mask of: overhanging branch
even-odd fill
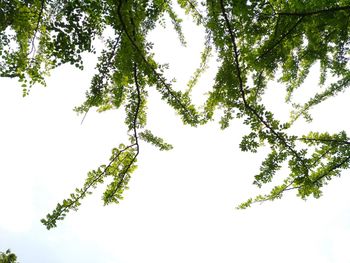
[[[236,42],[236,38],[225,10],[225,6],[224,5],[223,0],[220,0],[221,11],[225,21],[225,23],[229,33],[233,47],[233,53],[235,65],[236,74],[239,82],[239,88],[242,100],[244,105],[246,109],[252,113],[270,132],[276,136],[281,143],[285,145],[285,146],[301,163],[304,166],[306,174],[308,172],[308,168],[303,160],[300,156],[286,140],[273,128],[271,126],[251,105],[247,102],[243,85],[243,81],[241,73],[241,69],[239,61],[239,54]]]

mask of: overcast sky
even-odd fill
[[[91,111],[81,126],[81,117],[71,110],[83,101],[85,91],[89,85],[94,59],[90,56],[86,71],[81,72],[66,66],[53,71],[46,88],[35,87],[28,97],[22,99],[20,85],[13,80],[1,79],[0,100],[0,252],[9,248],[17,254],[21,263],[55,262],[76,263],[174,263],[291,262],[350,262],[348,247],[350,240],[350,180],[348,171],[343,172],[340,179],[336,178],[325,189],[322,199],[304,201],[297,199],[293,193],[288,193],[282,200],[255,206],[245,211],[237,211],[233,207],[258,192],[251,184],[263,155],[239,152],[238,146],[241,136],[249,130],[238,121],[234,121],[228,130],[221,131],[218,124],[214,123],[198,128],[185,127],[169,107],[160,101],[160,96],[151,90],[149,108],[149,126],[155,133],[167,139],[175,148],[169,152],[162,152],[142,142],[137,171],[133,175],[125,199],[118,205],[103,206],[101,199],[102,187],[84,201],[78,212],[73,212],[53,230],[47,231],[40,221],[55,205],[83,183],[87,172],[108,160],[111,149],[118,144],[126,141],[123,113],[113,111],[100,114]],[[150,37],[155,41],[155,51],[159,60],[170,63],[171,68],[170,75],[177,78],[179,87],[184,85],[198,65],[202,40],[201,30],[187,24],[185,28],[188,44],[188,48],[180,48],[175,34],[161,28]],[[308,130],[349,131],[348,112],[349,92],[313,110],[315,122],[306,128],[300,121],[295,131],[303,133]],[[287,110],[283,105],[284,89],[273,82],[264,99],[280,118],[287,117]],[[215,59],[211,59],[212,68],[196,89],[195,95],[198,99],[210,86],[215,69]],[[302,92],[297,93],[296,100],[305,101],[317,83],[317,79],[309,78]],[[317,76],[316,66],[312,75]]]

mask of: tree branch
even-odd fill
[[[297,20],[297,21],[291,28],[280,37],[278,41],[277,41],[267,50],[256,59],[258,61],[260,60],[268,54],[276,47],[281,44],[283,40],[289,36],[294,30],[302,21],[304,19],[304,15]]]
[[[109,55],[107,61],[107,66],[103,68],[105,69],[101,71],[100,72],[103,78],[110,72],[109,68],[110,70],[113,60],[113,59],[115,56],[116,50],[120,40],[120,36],[118,36],[117,39],[114,44],[112,48],[112,50]],[[97,96],[97,92],[93,97],[88,109],[86,111],[82,119],[81,123],[82,125],[89,111],[92,104],[95,100]],[[99,87],[98,91],[102,91],[100,90],[103,88]]]
[[[134,117],[133,122],[133,136],[135,140],[136,152],[132,159],[129,163],[128,165],[123,171],[120,176],[120,180],[111,195],[112,196],[117,192],[120,187],[121,187],[124,180],[125,176],[134,162],[135,162],[140,150],[139,146],[137,128],[137,121],[141,104],[141,93],[138,79],[137,74],[137,67],[136,63],[134,63],[133,72],[134,80],[137,93],[137,103]]]
[[[121,154],[130,148],[134,147],[137,144],[131,144],[120,151],[112,158],[107,166],[87,185],[83,187],[84,190],[73,200],[67,205],[62,207],[64,208],[52,218],[50,218],[50,221],[55,222],[63,213],[67,213],[72,207],[82,199],[85,197],[89,189],[95,185],[95,183],[99,181],[106,173],[106,172],[111,166],[118,158]]]
[[[173,92],[169,84],[165,82],[163,78],[149,62],[146,58],[142,53],[142,52],[130,35],[127,29],[126,25],[124,21],[121,13],[122,1],[119,1],[119,4],[117,9],[117,13],[123,30],[132,45],[145,63],[151,70],[156,77],[159,82],[165,87],[168,92],[175,100],[185,112],[186,112],[193,118],[191,119],[195,119],[191,112],[188,109]]]
[[[286,12],[277,12],[276,14],[280,16],[303,16],[301,17],[317,15],[321,14],[325,14],[338,11],[350,11],[350,6],[339,6],[335,7],[312,11],[304,11]]]
[[[45,0],[41,0],[41,7],[39,13],[37,22],[36,27],[34,31],[33,37],[31,43],[31,51],[27,54],[29,55],[35,50],[35,46],[34,42],[36,38],[37,32],[39,31],[39,27],[42,20],[42,17],[45,6]]]
[[[284,144],[288,149],[302,164],[306,169],[306,173],[308,170],[304,161],[299,155],[287,142],[279,133],[275,131],[263,117],[259,115],[257,111],[247,102],[243,85],[243,82],[241,74],[241,68],[239,62],[239,54],[236,42],[236,38],[234,33],[231,27],[231,25],[226,13],[224,5],[223,0],[220,0],[220,2],[222,14],[224,18],[227,29],[228,29],[231,40],[233,47],[234,58],[236,73],[239,83],[239,88],[241,95],[245,108],[253,114],[260,122],[264,124],[267,129],[277,137],[280,142]]]
[[[316,183],[328,175],[333,171],[339,168],[343,165],[350,160],[350,155],[344,159],[339,163],[330,168],[327,172],[317,178],[316,180],[312,181],[312,183]]]
[[[348,141],[333,139],[323,139],[307,138],[299,138],[296,140],[305,141],[311,141],[327,143],[328,142],[332,143],[345,144],[350,145],[350,142]]]
[[[202,21],[203,17],[203,16],[197,8],[195,4],[190,0],[186,0],[186,1],[191,7],[196,14],[197,12],[197,14],[200,18]]]

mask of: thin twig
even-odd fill
[[[105,74],[109,73],[108,69],[109,69],[113,62],[113,60],[112,60],[115,56],[116,50],[120,40],[120,36],[118,36],[117,39],[112,48],[112,51],[109,56],[107,60],[107,65],[109,66],[104,67],[104,70],[99,73],[103,75],[101,76],[107,75]],[[82,119],[81,124],[82,125],[89,111],[92,104],[96,98],[97,96],[97,92],[93,97],[91,102]],[[97,90],[99,91],[102,89],[100,88]]]
[[[268,49],[263,53],[257,57],[256,61],[258,61],[260,60],[268,54],[275,48],[280,44],[281,44],[283,40],[289,36],[294,30],[302,21],[304,19],[304,15],[297,20],[297,21],[291,28],[280,37],[278,41],[277,41]]]
[[[34,33],[31,43],[31,50],[28,55],[32,53],[34,51],[35,47],[34,41],[35,41],[38,30],[39,32],[39,27],[42,20],[42,17],[45,6],[45,0],[41,0],[41,7],[39,13],[37,22],[36,27],[34,31]]]
[[[324,139],[308,138],[299,138],[296,140],[305,141],[311,141],[327,143],[328,142],[332,143],[345,144],[350,145],[350,142],[348,141],[333,139]]]
[[[197,8],[195,4],[190,0],[186,0],[186,2],[188,2],[190,6],[191,6],[195,13],[197,13],[197,14],[200,18],[202,21],[203,17],[203,16]]]

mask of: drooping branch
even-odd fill
[[[135,141],[134,145],[136,146],[136,152],[125,169],[124,169],[120,175],[120,179],[117,185],[111,195],[112,196],[114,196],[117,191],[119,190],[122,185],[124,181],[125,176],[128,172],[131,166],[135,163],[136,159],[139,154],[140,150],[138,138],[137,125],[141,103],[141,92],[138,79],[138,77],[137,66],[135,62],[133,68],[133,73],[134,81],[137,93],[137,102],[135,111],[134,116],[132,128],[133,130],[133,137]]]
[[[304,167],[306,172],[308,171],[307,167],[304,161],[293,147],[273,128],[254,108],[247,102],[245,93],[243,80],[241,74],[241,69],[239,61],[239,54],[236,42],[236,37],[231,26],[231,24],[226,13],[225,7],[223,1],[224,0],[220,0],[221,11],[225,21],[225,24],[229,33],[233,47],[233,54],[235,66],[236,73],[239,83],[239,88],[242,100],[244,105],[246,109],[254,115],[271,133],[275,135],[281,143],[285,145],[285,146],[301,163]]]
[[[138,133],[137,129],[138,125],[137,123],[139,118],[139,114],[142,101],[141,94],[141,88],[139,84],[138,75],[138,66],[136,62],[134,62],[133,65],[133,75],[137,96],[136,106],[132,123],[133,138],[135,142],[136,150],[136,152],[133,157],[129,162],[128,164],[119,175],[118,175],[120,179],[117,185],[110,195],[111,197],[114,196],[121,187],[124,182],[125,177],[131,167],[135,162],[140,150],[138,138]],[[132,18],[131,17],[131,22],[133,26],[132,35],[132,39],[129,35],[129,40],[135,42],[136,40],[136,27],[134,22]]]
[[[112,167],[113,163],[125,152],[129,149],[136,146],[135,143],[125,147],[125,148],[121,150],[111,159],[107,166],[104,167],[104,169],[95,175],[94,179],[87,183],[82,189],[79,193],[79,195],[70,195],[74,197],[67,203],[62,205],[58,204],[57,208],[55,210],[52,215],[47,215],[47,219],[42,219],[41,222],[49,229],[56,226],[56,221],[65,216],[71,209],[76,210],[76,207],[79,206],[80,201],[88,194],[90,189],[95,187],[96,184],[106,175],[108,170]]]
[[[247,203],[242,204],[241,207],[242,208],[253,203],[259,203],[273,200],[277,198],[281,197],[284,192],[294,190],[298,190],[302,197],[304,197],[312,193],[320,194],[314,191],[320,187],[316,185],[323,179],[328,176],[331,176],[333,172],[347,164],[350,160],[350,155],[346,154],[345,158],[334,159],[325,166],[321,166],[320,174],[316,176],[315,175],[318,171],[312,171],[310,177],[307,178],[303,177],[296,177],[292,179],[288,184],[287,179],[284,184],[276,187],[276,191],[272,190],[271,193],[263,196],[257,196],[254,200],[250,199]],[[312,161],[311,167],[318,165],[322,159],[326,157],[331,151],[333,151],[340,145],[349,145],[350,143],[347,141],[327,139],[311,139],[309,140],[327,143],[334,143],[338,144],[338,145],[334,145],[329,148],[317,158]],[[304,193],[300,191],[307,188],[307,187],[311,187],[312,191]],[[304,180],[306,179],[308,180],[305,184],[300,182],[299,180]],[[313,190],[312,187],[316,187]]]

